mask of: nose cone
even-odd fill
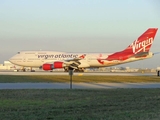
[[[8,60],[13,64],[17,64],[17,63],[19,59],[20,58],[16,55],[15,55]]]
[[[19,65],[21,64],[22,60],[22,54],[21,56],[19,51],[16,55],[12,56],[9,60],[12,64]]]
[[[14,62],[14,57],[11,57],[9,60],[10,62],[14,64],[15,60]]]

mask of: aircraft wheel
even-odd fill
[[[35,72],[35,70],[31,70],[31,72]]]

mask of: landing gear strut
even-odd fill
[[[26,72],[26,70],[23,66],[22,68],[22,71],[25,72]]]
[[[32,66],[30,69],[30,72],[35,72],[35,70],[32,70]]]
[[[65,67],[64,70],[64,72],[69,72],[69,68],[67,67]]]

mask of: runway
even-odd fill
[[[73,83],[72,86],[73,89],[109,89],[126,88],[160,88],[160,83]],[[0,83],[0,89],[70,89],[70,83]]]
[[[125,88],[160,88],[160,83],[73,83],[72,86],[73,89],[108,89]],[[0,83],[0,89],[70,89],[70,83]],[[74,76],[91,75],[101,75],[105,76],[109,75],[118,76],[149,76],[156,75],[156,73],[120,73],[102,72],[85,72],[83,73],[74,73]],[[69,75],[68,73],[64,72],[14,72],[2,71],[1,70],[0,75]]]
[[[74,73],[72,74],[76,76],[89,75],[87,76],[94,75],[101,75],[105,76],[109,75],[113,75],[116,76],[114,75],[121,76],[147,76],[156,75],[156,73],[132,73],[122,72],[118,73],[114,72],[85,72],[83,73]],[[41,71],[35,72],[16,72],[8,71],[10,72],[6,71],[0,71],[0,75],[69,75],[69,73],[65,72],[47,72],[43,71],[39,72]]]

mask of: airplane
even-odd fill
[[[23,51],[19,52],[8,60],[15,65],[18,65],[24,67],[31,67],[31,72],[33,67],[41,68],[42,69],[46,71],[50,71],[54,69],[58,69],[63,68],[67,73],[69,70],[73,70],[77,72],[83,72],[87,68],[92,68],[107,67],[136,61],[145,59],[150,58],[155,54],[149,51],[153,43],[158,28],[150,28],[147,30],[139,37],[125,49],[121,51],[113,53],[71,53],[52,51]],[[25,71],[25,69],[22,70]]]

